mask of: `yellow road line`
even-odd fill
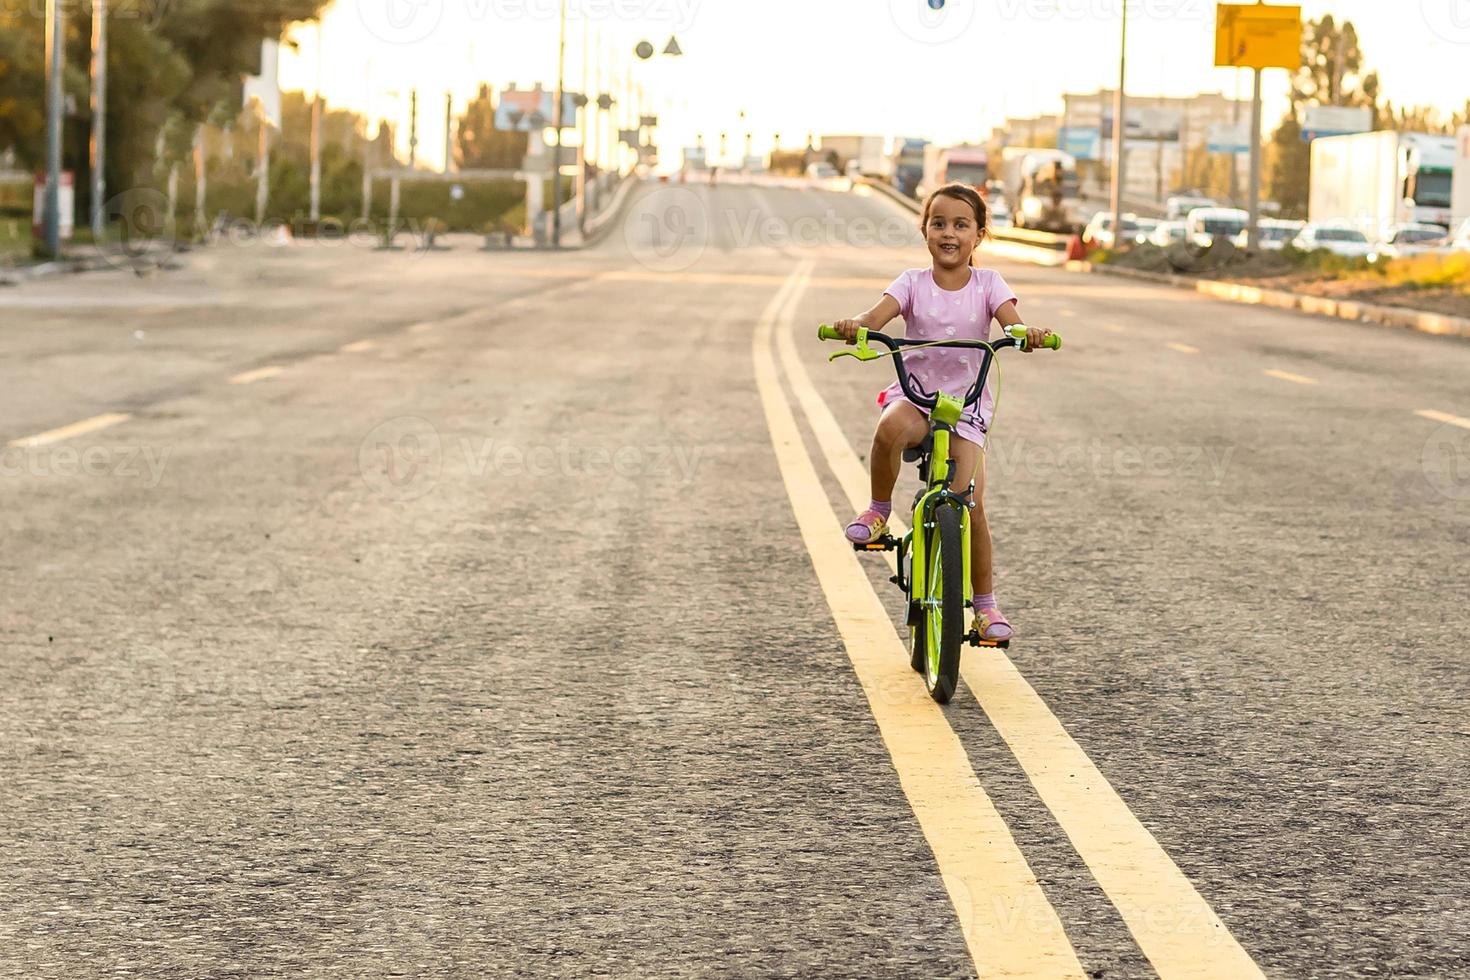
[[[967,651],[960,661],[964,680],[1093,875],[1119,911],[1138,944],[1161,977],[1247,978],[1263,974],[1156,840],[1132,812],[1009,659],[999,650]],[[799,358],[787,325],[777,340],[790,385],[836,478],[854,509],[863,508],[870,496],[869,476]],[[910,671],[908,683],[922,694],[922,685]],[[900,522],[891,519],[894,534],[903,534]],[[826,534],[837,539],[835,520]],[[884,553],[893,568],[894,556]]]
[[[1460,427],[1470,430],[1470,419],[1465,418],[1429,409],[1416,410],[1416,415],[1427,419]]]
[[[1262,372],[1267,376],[1294,383],[1305,385],[1314,385],[1318,383],[1315,379],[1305,376],[1275,369],[1267,369]]]
[[[1169,341],[1166,345],[1171,349],[1181,353],[1191,354],[1195,354],[1199,353],[1199,348],[1186,344]]]
[[[7,448],[37,448],[63,441],[77,436],[101,430],[129,420],[132,415],[125,413],[104,413],[81,421],[33,435],[12,440],[7,443]]]
[[[354,353],[370,351],[377,346],[375,341],[367,339],[346,343],[339,348],[339,352],[346,353]]]
[[[228,383],[234,385],[244,385],[267,379],[280,375],[284,370],[282,366],[272,365],[243,372],[235,375],[228,379]]]
[[[864,690],[907,797],[938,864],[976,968],[981,976],[1082,977],[1082,968],[1056,914],[1004,822],[981,785],[959,739],[909,666],[909,655],[897,638],[887,613],[844,538],[779,383],[771,342],[777,316],[789,322],[810,270],[809,262],[790,275],[762,316],[752,341],[755,375],[779,467],[801,533],[857,677]]]

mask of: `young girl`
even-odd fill
[[[854,318],[838,320],[834,325],[851,344],[858,328],[879,329],[900,314],[905,322],[907,340],[988,339],[992,319],[1005,328],[1022,322],[1016,310],[1016,297],[998,273],[973,267],[973,253],[986,233],[987,209],[979,195],[968,185],[952,182],[931,193],[924,206],[921,226],[933,264],[929,269],[909,269],[897,277],[874,307]],[[974,480],[975,488],[972,522],[972,566],[976,628],[986,640],[1010,639],[1014,631],[998,607],[993,591],[991,536],[983,507],[985,479],[983,450],[994,407],[993,380],[989,380],[980,400],[965,411],[950,442],[957,469],[950,489],[962,493]],[[919,445],[928,433],[927,412],[908,401],[896,380],[877,396],[882,410],[871,451],[871,504],[846,527],[847,537],[858,544],[875,540],[884,534],[904,449]],[[981,352],[955,348],[928,348],[904,354],[904,367],[924,391],[963,395],[971,388],[980,368]],[[1027,327],[1026,351],[1043,344],[1050,331]]]

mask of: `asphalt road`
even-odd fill
[[[913,675],[874,689],[864,639],[896,644],[901,632],[853,611],[873,596],[813,526],[851,513],[840,460],[865,457],[886,366],[827,361],[814,324],[865,309],[900,270],[926,262],[908,216],[878,197],[801,186],[644,186],[620,225],[600,246],[570,253],[379,253],[355,246],[214,247],[155,277],[99,272],[0,291],[0,522],[0,973],[10,976],[968,976],[986,972],[991,881],[953,873],[955,857],[1014,841],[1019,882],[1045,897],[1006,929],[1024,937],[1057,920],[1076,969],[1095,977],[1222,976],[1227,947],[1271,977],[1443,977],[1470,973],[1469,723],[1469,430],[1470,348],[1454,341],[1211,301],[1187,292],[992,258],[1029,320],[1063,332],[1062,352],[1007,357],[989,489],[1001,601],[1020,632],[1008,656],[980,651],[950,707],[932,707]],[[915,788],[952,740],[1004,828],[982,839]],[[1196,918],[1152,915],[1181,893],[1225,938],[1191,953]],[[896,625],[899,605],[881,560],[864,558],[866,579]]]

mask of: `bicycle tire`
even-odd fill
[[[964,635],[962,527],[960,514],[954,506],[942,505],[935,511],[935,526],[930,533],[923,612],[913,632],[914,653],[912,659],[920,659],[926,687],[932,698],[940,704],[948,704],[957,686],[959,662]]]

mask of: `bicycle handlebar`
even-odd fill
[[[967,409],[980,398],[995,350],[1006,348],[1024,349],[1026,330],[1024,323],[1005,328],[1006,337],[992,343],[977,340],[925,341],[893,338],[879,331],[860,328],[857,337],[859,349],[867,351],[868,357],[856,354],[861,359],[871,359],[881,356],[867,347],[867,341],[874,340],[887,347],[893,356],[900,386],[907,398],[918,405],[933,410],[937,401],[937,395],[922,395],[910,388],[910,380],[902,362],[901,347],[941,347],[975,349],[983,350],[982,364],[975,383],[967,394],[963,404]],[[820,324],[818,332],[819,340],[844,340],[843,336],[831,324]],[[1051,333],[1042,346],[1058,351],[1061,346],[1060,334]]]

